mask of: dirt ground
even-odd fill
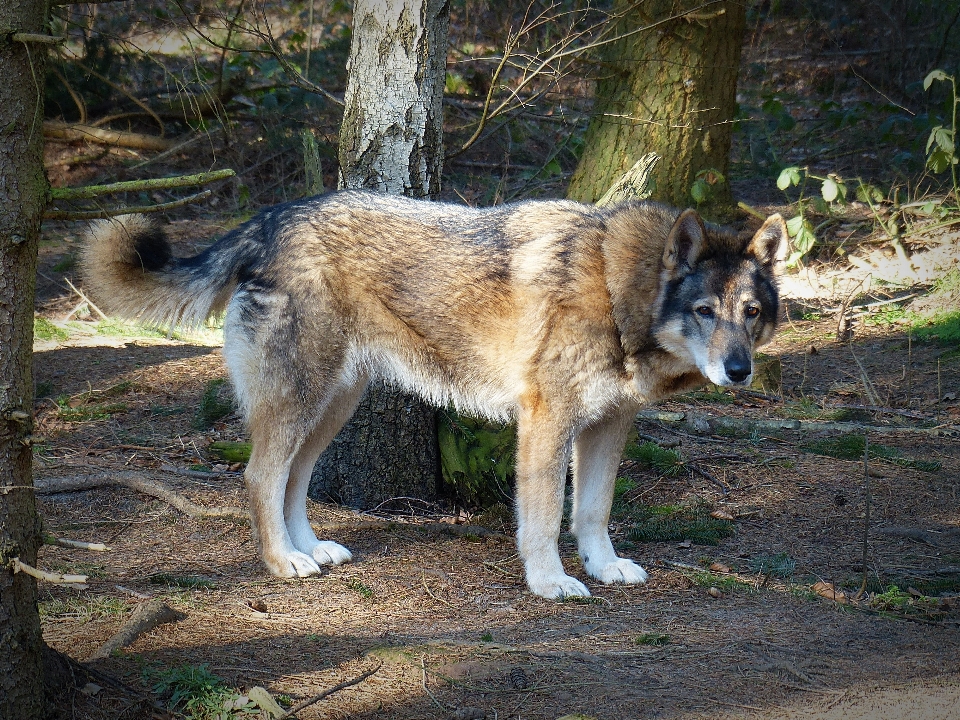
[[[837,306],[849,313],[892,295],[883,289],[846,296],[826,272],[787,279],[787,320],[767,355],[780,361],[764,392],[695,393],[663,403],[656,410],[684,414],[686,423],[640,420],[637,432],[680,447],[684,470],[671,478],[625,459],[620,473],[636,484],[627,501],[658,506],[704,503],[733,518],[735,533],[715,546],[676,541],[631,542],[624,523],[613,519],[614,541],[652,573],[641,587],[606,587],[584,578],[569,535],[560,537],[568,571],[588,583],[593,599],[556,603],[532,596],[524,586],[508,513],[456,517],[436,506],[417,514],[363,513],[311,501],[309,515],[322,534],[350,547],[355,561],[310,580],[279,580],[264,574],[244,521],[192,518],[158,499],[115,485],[39,498],[46,530],[60,537],[107,544],[107,553],[46,545],[39,561],[44,570],[88,574],[87,589],[41,585],[44,637],[52,647],[81,662],[114,634],[144,598],[158,598],[183,615],[179,622],[161,625],[73,678],[81,686],[90,679],[102,689],[66,702],[78,718],[163,717],[152,678],[167,668],[204,665],[239,695],[258,685],[292,704],[376,669],[372,675],[306,708],[300,718],[554,718],[577,713],[596,718],[960,718],[960,441],[960,358],[953,348],[907,339],[904,327],[861,311],[850,342],[837,342]],[[38,311],[69,334],[37,342],[34,367],[38,391],[35,468],[37,480],[128,470],[156,476],[201,506],[245,506],[241,468],[217,463],[207,448],[213,440],[243,440],[240,419],[231,414],[204,431],[192,424],[207,382],[226,376],[215,335],[185,340],[106,327],[94,317],[70,324],[59,322],[78,302],[54,268],[70,247],[52,243],[43,250]],[[863,549],[866,486],[862,462],[812,454],[803,445],[869,427],[871,441],[896,450],[906,459],[940,462],[935,470],[872,461],[866,573]],[[865,378],[888,412],[865,412]],[[743,432],[721,431],[711,424],[718,417],[741,421]],[[786,573],[770,570],[776,557],[793,563]],[[783,420],[786,428],[750,425],[757,420]],[[939,243],[956,251],[956,237]],[[866,592],[853,600],[867,574]]]

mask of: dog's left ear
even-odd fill
[[[662,260],[665,270],[674,278],[683,277],[691,272],[702,249],[706,232],[703,222],[696,210],[687,209],[680,214],[670,231],[667,240]]]
[[[752,254],[763,265],[770,269],[774,274],[778,275],[782,272],[788,251],[788,237],[786,225],[780,214],[774,214],[767,219],[751,240],[747,248],[748,254]]]

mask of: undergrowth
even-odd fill
[[[861,460],[864,455],[865,440],[862,434],[846,434],[837,436],[824,438],[805,443],[802,447],[805,451],[820,455],[847,460]],[[943,465],[938,461],[918,460],[903,456],[900,450],[872,441],[869,445],[869,458],[906,468],[914,469],[927,472],[937,472]]]

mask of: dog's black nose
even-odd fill
[[[752,365],[749,358],[741,358],[735,356],[725,359],[724,368],[728,377],[732,382],[737,383],[743,382],[751,373],[752,369]]]

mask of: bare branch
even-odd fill
[[[232,177],[237,174],[231,168],[212,172],[170,177],[120,182],[103,185],[97,185],[78,187],[54,188],[50,189],[50,199],[55,200],[76,200],[93,199],[106,195],[132,191],[136,192],[160,189],[170,189],[207,184]]]

